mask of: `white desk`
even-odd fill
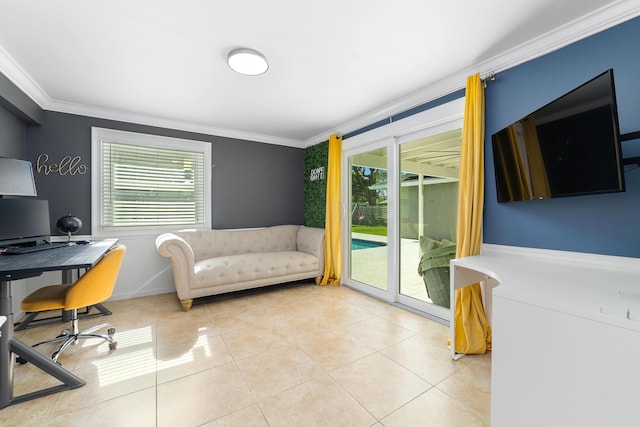
[[[640,382],[638,367],[640,360],[640,259],[503,247],[494,247],[483,251],[483,255],[452,260],[452,280],[459,287],[465,281],[475,282],[479,278],[485,278],[498,285],[493,291],[492,415],[492,427],[511,426],[580,426],[635,425],[639,422]]]

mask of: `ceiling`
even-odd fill
[[[466,76],[479,72],[484,75],[498,72],[639,15],[638,0],[463,0],[453,1],[399,0],[327,0],[319,1],[269,0],[212,1],[208,0],[113,0],[106,2],[79,0],[52,1],[34,0],[5,0],[0,7],[0,71],[44,109],[298,147],[305,147],[328,139],[330,133],[346,133],[464,87]],[[259,76],[242,76],[232,71],[225,62],[228,51],[241,47],[253,48],[265,54],[271,64],[267,73]]]

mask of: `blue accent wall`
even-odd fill
[[[613,67],[621,134],[640,131],[640,18],[636,18],[566,47],[498,74],[496,81],[489,84],[485,91],[486,112],[485,145],[485,204],[483,228],[483,243],[634,257],[640,257],[640,166],[625,166],[626,192],[497,204],[491,142],[491,135],[506,126],[596,76]],[[640,140],[622,142],[623,158],[640,156]]]

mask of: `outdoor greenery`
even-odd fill
[[[352,166],[351,173],[351,186],[352,196],[351,217],[353,225],[378,226],[386,226],[387,176],[387,171],[383,169],[372,168],[364,166]]]
[[[386,193],[387,171],[383,169],[379,169],[360,166],[352,166],[352,203],[363,203],[369,206],[376,206],[382,201],[386,201]],[[375,189],[376,184],[382,184],[384,188]]]
[[[376,226],[356,225],[352,225],[352,233],[360,233],[374,235],[383,236],[387,236],[387,225]]]

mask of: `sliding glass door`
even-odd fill
[[[457,129],[449,132],[415,139],[411,136],[398,139],[399,159],[399,260],[399,272],[398,301],[404,304],[441,318],[448,318],[450,293],[449,282],[449,261],[455,254],[457,211],[457,200],[461,131]]]
[[[449,109],[451,117],[433,126],[417,123],[407,119],[408,131],[398,130],[398,124],[386,134],[398,132],[393,136],[377,138],[383,130],[345,140],[343,144],[343,237],[343,283],[383,300],[411,308],[444,321],[450,320],[449,297],[449,260],[455,253],[458,179],[461,136],[462,103],[458,103]]]
[[[387,146],[375,149],[357,153],[348,157],[350,203],[349,208],[349,242],[348,249],[350,278],[357,283],[359,287],[370,288],[366,291],[379,295],[389,292],[388,279],[388,258],[389,254],[388,225],[388,191]]]

